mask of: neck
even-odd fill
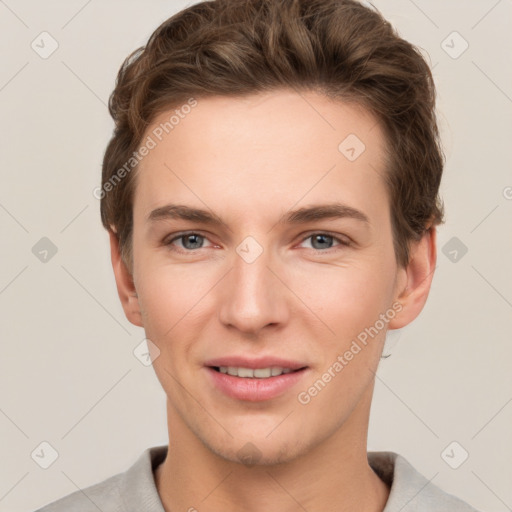
[[[166,460],[155,470],[155,484],[166,512],[174,512],[178,510],[197,510],[203,512],[234,512],[242,509],[248,512],[261,512],[271,510],[294,512],[300,508],[309,512],[323,511],[352,512],[363,510],[367,512],[382,512],[389,496],[389,488],[372,470],[367,461],[366,440],[371,393],[367,400],[362,400],[344,424],[332,435],[296,458],[282,463],[249,466],[227,459],[212,451],[183,422],[179,414],[168,404],[169,446]]]

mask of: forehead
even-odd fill
[[[146,215],[153,209],[170,202],[212,207],[216,213],[229,209],[232,213],[264,215],[290,208],[300,202],[341,201],[371,210],[386,196],[382,177],[384,166],[384,138],[377,120],[360,106],[331,100],[318,93],[283,90],[243,97],[215,97],[199,99],[193,108],[176,107],[159,115],[147,129],[143,142],[151,139],[153,147],[139,164],[134,205],[135,214]]]

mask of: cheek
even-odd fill
[[[310,308],[322,322],[315,321],[315,325],[327,326],[326,335],[318,339],[319,363],[316,373],[297,398],[301,404],[309,404],[317,411],[333,410],[344,411],[346,415],[353,409],[364,391],[371,382],[378,365],[387,325],[380,315],[389,311],[391,296],[391,272],[382,272],[379,267],[369,263],[357,265],[353,263],[346,267],[334,269],[327,274],[317,273],[313,286],[311,282],[301,290],[308,296]],[[344,418],[338,417],[339,422]]]
[[[220,278],[224,271],[215,266],[212,262],[201,264],[192,263],[182,264],[171,263],[161,254],[149,254],[141,255],[139,269],[137,287],[141,306],[143,310],[144,327],[147,337],[153,340],[159,347],[161,351],[186,351],[197,333],[212,316],[215,311],[213,300],[214,285]]]
[[[393,281],[393,272],[392,265],[384,265],[382,259],[380,263],[372,258],[361,258],[357,261],[355,257],[350,261],[346,260],[343,264],[311,266],[293,277],[292,286],[297,295],[317,318],[323,322],[333,336],[326,336],[342,344],[354,336],[366,327],[373,325],[379,317],[389,306],[392,299]]]
[[[171,336],[180,319],[186,321],[187,313],[199,299],[198,290],[190,280],[185,278],[185,274],[171,269],[153,267],[140,276],[139,289],[139,299],[145,313],[145,328],[158,338]]]
[[[199,301],[202,294],[191,282],[184,272],[180,272],[175,269],[148,265],[147,270],[140,275],[139,296],[140,304],[144,311],[143,318],[145,335],[157,348],[154,353],[158,355],[153,360],[153,369],[163,388],[172,397],[174,402],[185,400],[180,387],[175,380],[181,372],[189,370],[183,366],[185,360],[189,358],[189,353],[194,345],[194,338],[197,332],[192,326],[194,315],[201,309]]]

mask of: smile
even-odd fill
[[[301,381],[309,370],[307,367],[294,370],[289,368],[275,367],[259,368],[255,369],[240,367],[212,367],[208,366],[203,368],[207,371],[208,377],[213,387],[227,396],[235,399],[253,402],[269,400],[283,395]]]
[[[293,370],[289,368],[277,367],[260,368],[256,369],[240,367],[222,366],[218,367],[212,367],[221,373],[239,377],[244,378],[268,378],[278,376],[282,374],[290,373],[298,370]]]

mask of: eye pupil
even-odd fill
[[[188,235],[184,235],[182,238],[184,242],[184,246],[189,249],[195,249],[200,248],[202,236],[200,235],[194,234],[190,234]],[[188,243],[189,239],[194,239],[195,237],[196,241],[196,243],[192,242],[193,247],[188,247],[187,245],[187,241]]]
[[[322,234],[315,234],[317,235],[313,235],[313,247],[316,248],[315,245],[315,244],[319,239],[321,244],[323,238],[325,244],[325,239],[330,239],[332,242],[333,237],[328,235]],[[325,248],[325,246],[321,246],[320,248]]]

